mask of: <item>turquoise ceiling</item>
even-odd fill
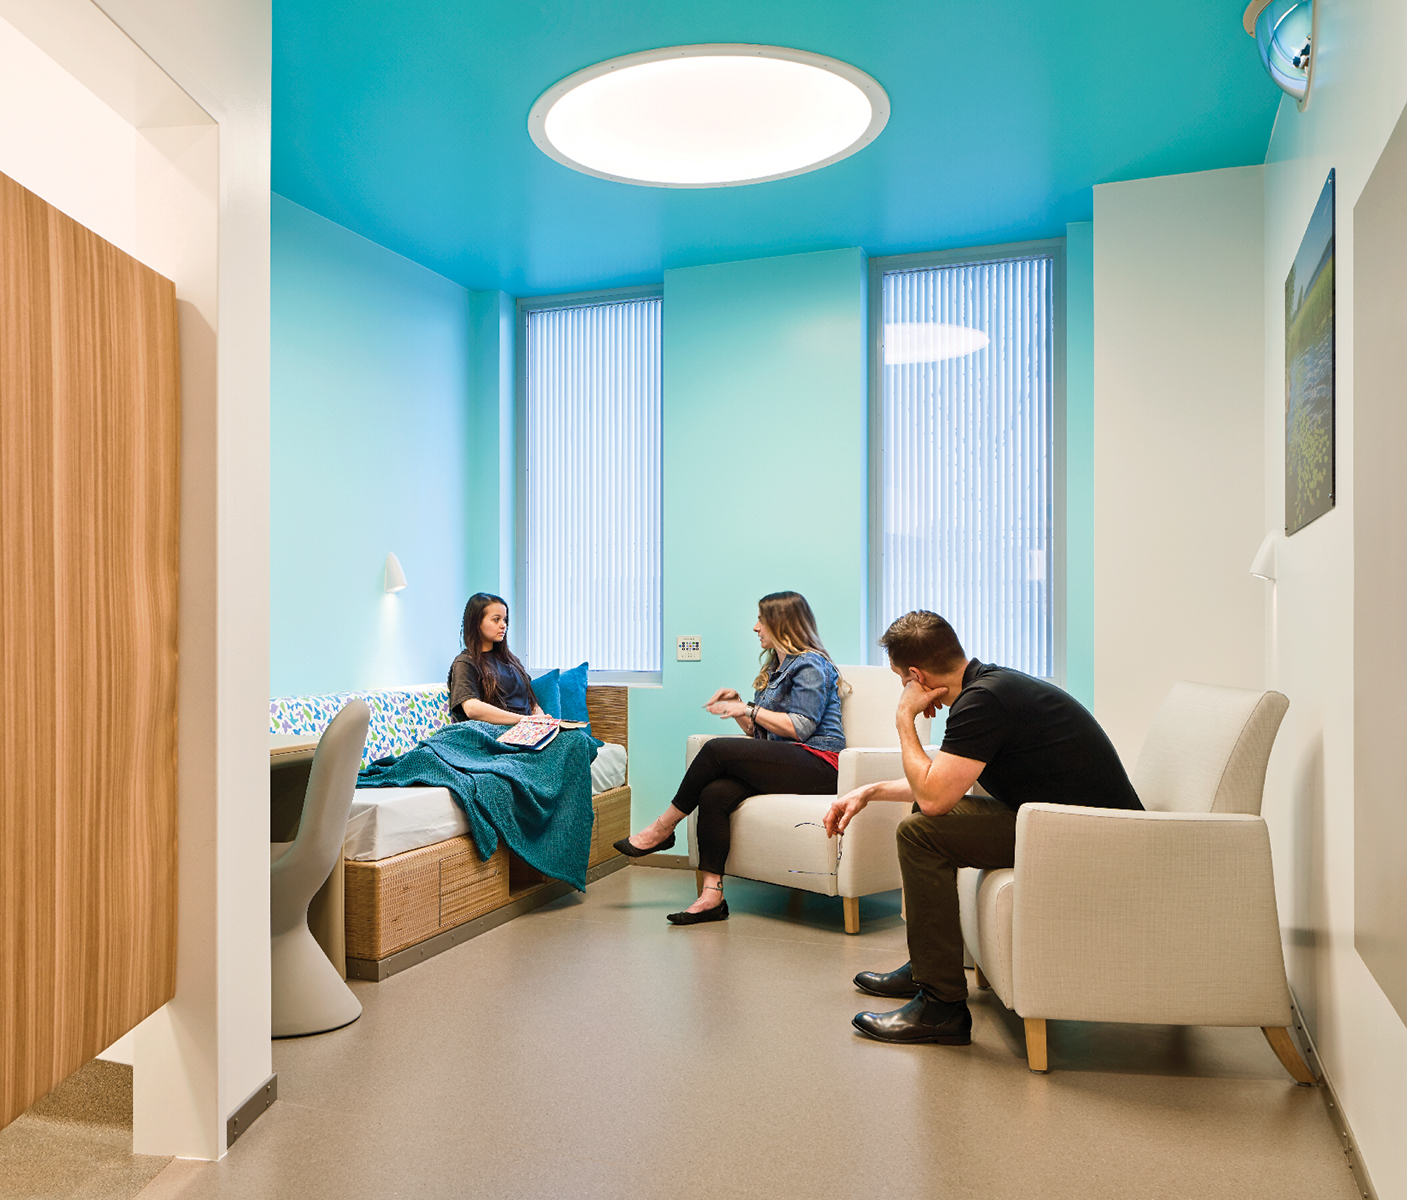
[[[1239,0],[1188,0],[1170,5],[1113,0],[870,0],[498,0],[275,0],[273,187],[288,198],[471,288],[545,294],[658,281],[666,267],[858,245],[874,256],[1062,235],[1065,222],[1090,219],[1096,183],[1263,162],[1280,95],[1261,67],[1253,41],[1241,30]],[[572,172],[539,152],[528,136],[526,118],[537,95],[563,76],[604,59],[661,45],[743,41],[797,47],[849,61],[874,76],[890,93],[893,116],[876,143],[822,171],[759,185],[711,190],[652,189],[613,183]]]

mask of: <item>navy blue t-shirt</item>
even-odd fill
[[[1004,667],[981,663],[974,658],[964,673],[962,690],[948,712],[942,751],[987,764],[978,782],[992,796],[1014,810],[1026,803],[1039,802],[1125,809],[1143,809],[1113,745],[1093,716],[1077,700],[1055,685]]]

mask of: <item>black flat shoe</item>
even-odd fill
[[[895,998],[911,998],[919,994],[920,989],[913,979],[911,963],[906,963],[899,968],[888,973],[870,972],[861,972],[854,977],[854,984],[857,989],[872,995]]]
[[[673,848],[676,840],[675,835],[672,831],[669,836],[657,845],[648,849],[641,849],[632,845],[628,837],[615,841],[612,846],[619,852],[629,857],[639,857]]]
[[[723,921],[729,918],[729,912],[727,903],[725,899],[718,906],[699,912],[682,911],[667,915],[667,920],[676,925],[690,925],[709,922]]]
[[[856,1029],[874,1039],[892,1043],[928,1043],[948,1045],[970,1045],[971,1039],[972,1016],[965,1002],[951,1003],[931,1000],[920,994],[902,1008],[888,1013],[861,1012],[854,1017],[852,1023]]]

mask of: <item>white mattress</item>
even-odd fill
[[[468,833],[468,822],[449,790],[441,787],[408,787],[404,788],[358,789],[355,794],[344,843],[344,856],[357,861],[375,861]],[[623,746],[607,743],[600,747],[591,768],[593,794],[623,786],[626,780],[627,755]]]

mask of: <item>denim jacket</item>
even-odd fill
[[[841,751],[845,746],[839,691],[839,673],[836,667],[821,654],[809,651],[800,655],[786,656],[770,674],[766,686],[754,693],[754,701],[760,708],[789,714],[796,731],[796,742],[823,751]],[[793,740],[755,727],[754,735],[773,740]]]

